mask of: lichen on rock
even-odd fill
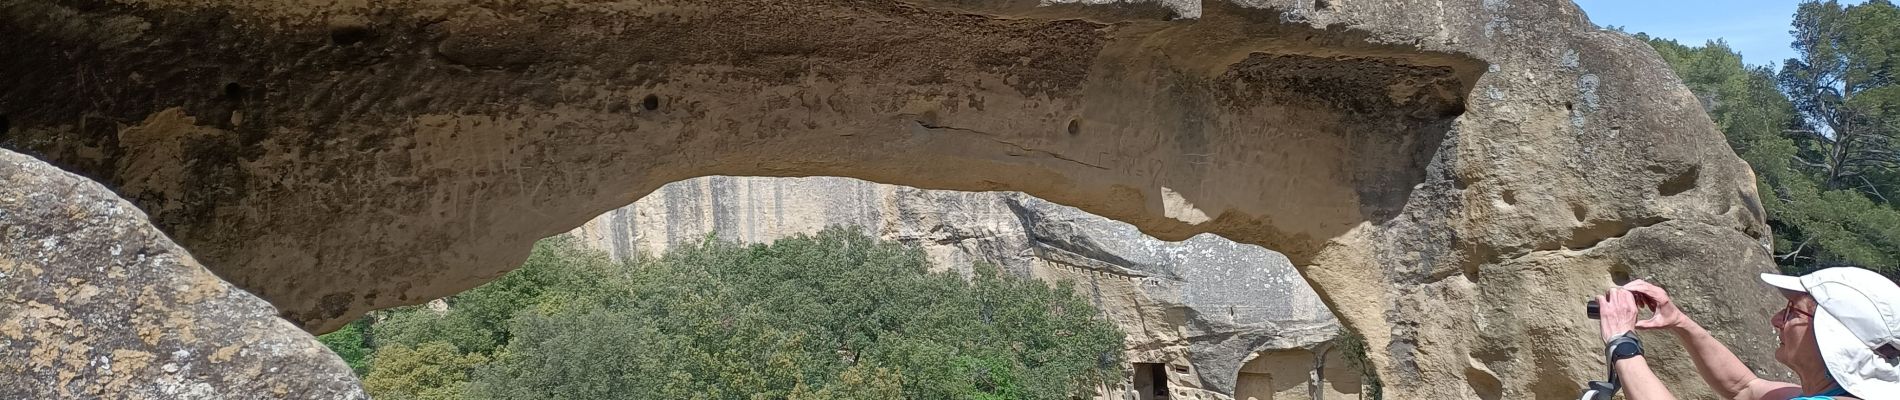
[[[21,154],[0,149],[0,294],[0,394],[1,399],[168,399],[191,398],[365,399],[351,370],[315,338],[280,318],[268,303],[219,279],[145,220],[145,214],[101,185]]]

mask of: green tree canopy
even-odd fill
[[[1760,66],[1748,66],[1721,40],[1692,48],[1667,39],[1646,38],[1699,98],[1734,150],[1752,166],[1758,178],[1758,192],[1775,234],[1776,260],[1786,272],[1797,273],[1834,265],[1857,265],[1900,277],[1900,214],[1888,200],[1900,187],[1891,140],[1896,133],[1893,102],[1896,32],[1900,27],[1893,4],[1878,0],[1846,7],[1833,2],[1803,3],[1794,19],[1795,47],[1802,58],[1787,60],[1779,72]]]
[[[399,344],[379,348],[372,359],[370,371],[363,379],[364,387],[379,400],[453,400],[465,398],[464,391],[471,370],[487,362],[487,358],[479,353],[462,354],[451,344],[444,342],[429,342],[413,348]]]
[[[360,343],[376,348],[368,360],[369,390],[380,398],[576,399],[617,398],[740,399],[1065,399],[1090,396],[1104,384],[1121,380],[1121,333],[1067,284],[1049,285],[978,264],[973,277],[931,271],[919,249],[880,241],[853,230],[829,229],[814,235],[783,239],[769,245],[744,245],[713,240],[678,248],[662,257],[617,263],[564,237],[544,240],[522,268],[490,284],[448,298],[447,312],[411,307],[372,315]]]
[[[1825,189],[1853,188],[1886,201],[1889,191],[1874,183],[1875,175],[1891,175],[1900,158],[1894,141],[1900,130],[1900,86],[1896,86],[1896,54],[1900,54],[1900,12],[1886,0],[1874,0],[1860,5],[1845,6],[1831,0],[1826,2],[1808,2],[1800,5],[1794,17],[1793,45],[1800,57],[1785,61],[1778,77],[1781,88],[1788,94],[1800,116],[1801,126],[1790,131],[1801,146],[1796,158],[1802,165],[1816,170]]]
[[[1099,384],[1119,380],[1121,335],[1067,285],[1051,288],[1038,281],[1001,275],[994,267],[979,266],[973,280],[946,273],[928,273],[922,253],[916,249],[878,241],[851,230],[836,229],[753,247],[711,240],[634,268],[626,281],[630,307],[569,312],[529,312],[514,320],[515,339],[493,366],[480,374],[475,392],[490,399],[593,398],[612,395],[654,398],[783,398],[824,394],[868,396],[899,389],[904,399],[971,398],[1062,399],[1093,392]],[[577,364],[576,357],[603,361]]]

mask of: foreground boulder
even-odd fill
[[[1757,368],[1772,368],[1767,315],[1780,303],[1749,276],[1770,269],[1765,222],[1752,178],[1690,94],[1644,42],[1593,26],[1571,2],[1559,0],[1348,1],[1332,0],[1128,1],[933,0],[519,1],[498,2],[241,0],[162,1],[0,0],[0,143],[101,181],[131,200],[221,276],[275,304],[284,316],[315,332],[329,331],[374,308],[421,302],[475,286],[518,265],[534,240],[568,230],[673,181],[704,175],[845,176],[924,188],[1019,191],[1121,221],[1168,241],[1209,233],[1284,253],[1347,327],[1365,336],[1389,396],[1396,398],[1566,398],[1603,371],[1594,324],[1578,311],[1583,300],[1622,279],[1653,276]],[[1702,386],[1671,341],[1656,337],[1654,354],[1664,379],[1688,391]]]
[[[251,399],[366,399],[349,367],[315,338],[276,316],[271,305],[217,278],[145,220],[145,214],[96,183],[59,170],[31,157],[0,149],[0,294],[0,399]]]

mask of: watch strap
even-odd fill
[[[1643,354],[1640,340],[1636,337],[1632,331],[1623,334],[1613,338],[1606,344],[1605,351],[1608,361],[1613,362]],[[1620,355],[1618,350],[1622,348],[1628,348],[1632,350]]]

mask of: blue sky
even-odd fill
[[[1671,38],[1686,45],[1700,45],[1710,40],[1722,38],[1742,56],[1747,64],[1779,66],[1783,59],[1793,57],[1793,51],[1790,47],[1790,20],[1800,0],[1575,0],[1596,24],[1624,26],[1631,33],[1643,32],[1655,37]],[[1857,4],[1862,1],[1841,1],[1846,4]]]

